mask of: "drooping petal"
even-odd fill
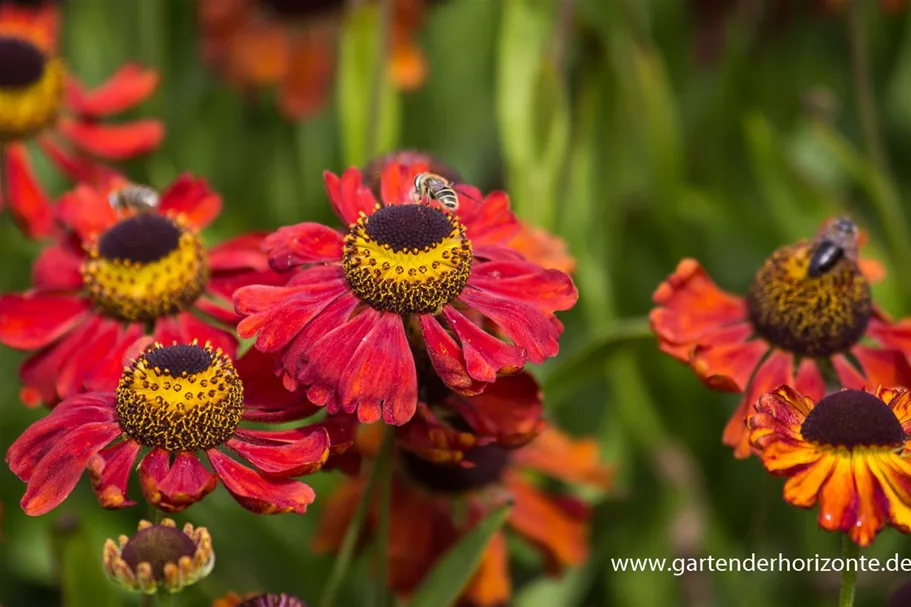
[[[50,236],[54,229],[54,218],[49,198],[36,178],[28,160],[26,148],[20,144],[13,144],[6,147],[6,164],[4,177],[8,180],[3,193],[9,196],[9,200],[0,201],[0,204],[8,203],[14,218],[28,236],[35,238]]]
[[[158,83],[159,78],[156,71],[143,68],[136,64],[131,63],[123,66],[106,81],[91,91],[86,91],[78,81],[71,78],[67,84],[67,104],[75,113],[86,118],[97,118],[125,111],[137,105],[152,95]]]
[[[650,322],[660,342],[667,342],[675,346],[686,346],[678,357],[688,363],[689,349],[698,344],[705,335],[727,325],[740,323],[746,320],[746,306],[744,300],[719,289],[696,260],[687,258],[681,261],[672,275],[655,290],[653,300],[657,306],[649,314]],[[679,351],[679,348],[668,348],[668,352]]]
[[[446,402],[473,430],[476,435],[493,437],[500,446],[514,448],[527,444],[540,434],[546,426],[543,417],[543,405],[541,388],[532,375],[525,372],[501,378],[486,388],[485,392],[471,398],[450,397]]]
[[[832,470],[828,478],[820,489],[818,522],[821,527],[829,531],[843,531],[850,532],[857,522],[855,506],[858,501],[854,479],[852,462],[850,457],[841,457],[835,456]]]
[[[858,500],[852,504],[854,524],[850,529],[852,539],[861,546],[866,546],[870,544],[877,533],[890,520],[890,510],[897,509],[898,504],[890,504],[880,484],[872,472],[873,468],[884,469],[881,465],[884,459],[892,460],[893,454],[889,453],[876,456],[853,458],[851,463],[853,468],[853,482]]]
[[[172,466],[169,453],[157,446],[144,457],[139,466],[140,484],[144,495],[149,503],[166,512],[179,512],[201,500],[217,486],[217,477],[204,467],[195,453],[183,452],[176,454]]]
[[[69,246],[65,244],[53,244],[43,249],[33,265],[32,274],[32,280],[35,288],[41,290],[74,291],[82,288],[83,282],[80,270],[82,259],[80,255]]]
[[[40,292],[35,292],[24,295],[10,294],[0,296],[0,342],[9,347],[24,350],[32,350],[44,347],[61,337],[83,321],[91,308],[90,300],[70,295],[62,295]]]
[[[883,503],[888,505],[888,512],[889,522],[905,534],[911,532],[911,467],[907,458],[894,453],[881,455],[876,463],[870,462],[869,469],[875,477],[881,492],[877,494],[884,496]]]
[[[277,271],[287,271],[299,265],[339,261],[342,256],[343,236],[338,231],[318,223],[305,222],[291,226],[282,227],[265,238],[263,242],[263,250],[268,254],[270,266]]]
[[[195,178],[188,173],[184,173],[174,181],[166,191],[161,194],[159,210],[162,213],[178,213],[184,215],[191,225],[199,229],[205,228],[220,214],[222,207],[222,201],[220,195],[212,190],[205,179]]]
[[[725,427],[722,440],[725,445],[733,448],[735,457],[739,459],[747,458],[750,454],[750,436],[746,423],[746,419],[754,410],[754,405],[762,394],[772,391],[782,385],[791,385],[793,381],[793,370],[794,362],[792,354],[779,350],[774,350],[757,370],[750,384],[744,397]]]
[[[253,470],[238,463],[215,449],[211,449],[206,452],[213,468],[227,489],[242,507],[256,513],[263,514],[291,513],[305,514],[307,506],[315,500],[315,492],[307,485],[300,482],[282,478],[271,479],[260,475]]]
[[[60,398],[67,398],[81,391],[84,387],[87,376],[98,364],[110,367],[112,362],[109,358],[120,336],[121,324],[117,321],[99,317],[96,325],[93,331],[87,335],[87,339],[80,343],[78,351],[79,355],[71,358],[60,368],[57,377],[57,393]],[[114,356],[113,363],[122,369],[121,358]],[[105,386],[111,390],[116,389],[117,381],[113,385]]]
[[[591,439],[574,439],[553,427],[549,427],[530,443],[513,453],[513,460],[516,465],[529,467],[568,483],[584,484],[607,491],[612,487],[613,469],[602,462],[597,442]]]
[[[526,353],[524,349],[500,340],[484,331],[451,306],[446,305],[443,310],[444,316],[461,343],[468,373],[473,379],[484,382],[494,382],[498,375],[515,373],[524,368]]]
[[[283,363],[286,374],[284,378],[286,383],[290,381],[297,382],[299,378],[303,378],[308,375],[307,368],[313,355],[312,351],[320,340],[331,331],[348,323],[351,315],[360,302],[352,293],[345,293],[330,303],[308,324],[301,330],[291,343],[283,357]]]
[[[860,371],[842,354],[836,354],[830,359],[838,377],[840,385],[845,388],[861,390],[865,388],[867,383],[866,379]]]
[[[121,326],[116,340],[104,357],[95,362],[84,377],[83,384],[86,390],[111,391],[115,390],[123,371],[125,359],[132,346],[144,335],[144,326],[139,323],[131,323],[125,326]]]
[[[473,605],[480,607],[497,607],[508,604],[512,594],[511,576],[509,570],[506,536],[503,532],[498,532],[494,536],[483,555],[479,566],[463,593],[464,597]]]
[[[227,443],[228,447],[246,459],[266,476],[290,477],[310,474],[319,470],[328,458],[330,445],[328,433],[321,427],[306,428],[297,441],[284,444],[258,444],[232,438]],[[268,436],[265,432],[259,436]]]
[[[235,361],[235,366],[244,388],[245,419],[255,420],[250,414],[259,410],[270,413],[282,414],[291,411],[299,413],[300,417],[285,417],[284,421],[299,419],[317,411],[318,407],[307,401],[304,394],[286,390],[276,372],[278,363],[276,357],[263,353],[255,348],[251,348]]]
[[[498,261],[473,265],[468,284],[476,288],[506,299],[524,302],[546,312],[551,312],[571,309],[578,301],[578,292],[569,275],[557,270],[549,270],[529,262]]]
[[[806,397],[815,402],[824,397],[826,393],[826,388],[825,383],[818,365],[814,359],[803,359],[798,366],[794,387],[796,392]]]
[[[86,424],[75,428],[63,435],[51,450],[44,455],[31,474],[26,491],[20,503],[24,512],[31,516],[37,516],[47,513],[65,500],[75,487],[91,458],[122,433],[120,426],[114,422],[99,422]]]
[[[417,378],[414,357],[410,348],[401,317],[395,314],[365,310],[361,316],[376,315],[369,332],[360,341],[338,381],[341,408],[348,413],[356,412],[361,423],[371,423],[377,421],[381,415],[386,424],[402,425],[413,417],[417,402]]]
[[[809,508],[816,504],[823,484],[827,481],[838,463],[839,457],[831,455],[825,455],[806,467],[798,468],[788,479],[784,487],[784,500],[798,507]]]
[[[96,156],[116,160],[125,160],[150,151],[158,147],[164,136],[164,125],[158,120],[140,120],[125,124],[116,125],[82,122],[67,118],[63,118],[58,121],[57,130],[83,152]]]
[[[347,227],[357,221],[360,211],[369,216],[375,209],[377,202],[368,186],[363,184],[360,171],[353,166],[344,171],[341,178],[330,172],[326,171],[323,175],[328,196],[332,207],[336,214]]]
[[[481,290],[467,286],[458,297],[461,301],[482,314],[500,327],[515,345],[525,350],[528,361],[535,363],[541,363],[557,354],[559,349],[559,337],[562,332],[562,327],[550,322],[551,316],[528,304],[495,296]]]
[[[513,495],[514,507],[508,518],[508,525],[530,541],[544,553],[547,570],[553,572],[561,571],[566,567],[586,562],[589,552],[587,523],[569,516],[558,506],[526,481],[522,480],[516,475],[509,475],[504,482]]]
[[[430,361],[436,373],[445,384],[456,393],[467,396],[476,395],[483,391],[486,383],[474,379],[470,373],[461,347],[440,324],[436,317],[428,314],[419,315],[423,338]],[[493,369],[485,362],[481,369],[475,372],[486,378],[495,378],[497,370]]]
[[[127,440],[102,450],[90,459],[87,466],[94,491],[101,506],[105,508],[114,509],[132,506],[137,503],[127,496],[129,481],[133,466],[141,446],[137,441]]]

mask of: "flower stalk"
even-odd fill
[[[842,573],[841,590],[840,589],[839,607],[854,607],[856,579],[857,579],[857,568],[848,565],[853,559],[856,563],[859,553],[859,545],[853,541],[848,534],[842,534],[842,555],[844,563],[844,569]]]

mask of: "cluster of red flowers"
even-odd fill
[[[182,512],[222,484],[242,507],[260,514],[304,513],[317,496],[299,477],[334,468],[351,477],[329,498],[316,548],[336,549],[373,466],[378,429],[395,426],[390,588],[405,595],[417,586],[438,557],[507,495],[515,502],[508,524],[544,553],[553,573],[587,559],[589,506],[571,493],[538,486],[521,474],[530,468],[570,484],[610,489],[611,475],[592,441],[575,442],[545,421],[541,389],[524,366],[556,356],[563,325],[555,314],[573,307],[578,295],[568,272],[575,266],[562,241],[517,220],[503,192],[486,194],[460,184],[457,210],[416,195],[415,176],[430,171],[453,173],[421,152],[403,152],[379,159],[366,169],[324,174],[329,201],[340,221],[339,229],[306,222],[209,246],[201,233],[220,214],[223,202],[205,181],[185,174],[160,190],[131,182],[104,163],[154,150],[164,133],[156,120],[106,127],[97,119],[132,107],[155,92],[157,74],[129,64],[96,90],[86,92],[67,71],[56,50],[57,6],[17,6],[0,1],[0,58],[14,52],[18,62],[0,62],[0,142],[5,200],[27,236],[48,239],[34,265],[31,289],[0,295],[0,344],[28,353],[21,367],[21,400],[40,417],[7,449],[5,462],[27,486],[20,506],[29,516],[47,513],[65,501],[86,471],[101,507],[122,508],[136,504],[127,487],[135,467],[144,501],[166,512]],[[264,24],[243,15],[282,15],[289,2],[200,2],[209,58],[225,60],[230,75],[240,78],[246,28]],[[206,573],[213,563],[206,530],[177,531],[173,521],[165,525],[140,524],[140,536],[165,535],[188,549],[173,554],[159,581],[172,591]],[[477,606],[503,604],[511,595],[504,539],[496,536],[464,598]],[[319,93],[301,91],[289,64],[321,43],[318,34],[281,31],[282,66],[273,75],[285,83],[284,108],[293,114],[313,109]],[[25,144],[33,140],[77,184],[53,204],[28,168]],[[144,592],[157,588],[156,573],[130,562],[137,542],[105,547],[105,568],[114,579]],[[409,82],[407,66],[422,65],[405,27],[393,38],[395,73]],[[422,2],[396,4],[414,27]],[[457,515],[458,498],[469,506],[467,519]],[[256,339],[243,353],[238,337]]]

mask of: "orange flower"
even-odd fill
[[[893,323],[873,305],[866,262],[856,260],[859,235],[852,221],[844,218],[827,221],[814,239],[779,248],[770,256],[756,274],[746,298],[734,296],[718,288],[695,259],[683,259],[672,276],[658,287],[653,296],[657,307],[650,312],[650,320],[661,350],[688,364],[710,389],[745,393],[741,403],[724,430],[723,443],[734,448],[736,457],[745,459],[750,453],[748,434],[743,420],[759,396],[783,384],[794,385],[797,390],[814,398],[822,398],[826,385],[818,362],[825,361],[833,367],[841,385],[853,388],[878,384],[911,387],[911,368],[906,357],[911,351],[911,319]]]
[[[868,546],[884,525],[890,524],[904,533],[911,533],[911,461],[907,458],[911,450],[911,395],[908,391],[879,388],[874,392],[847,389],[829,395],[817,402],[787,386],[782,386],[773,392],[761,396],[748,420],[751,441],[766,469],[774,475],[788,477],[784,490],[784,499],[795,506],[810,508],[819,504],[819,525],[826,530],[849,533],[852,540],[862,546]]]
[[[232,84],[243,89],[275,85],[279,86],[279,103],[281,111],[291,118],[306,117],[319,111],[323,105],[333,79],[335,45],[341,14],[345,4],[342,0],[312,0],[305,2],[294,0],[200,0],[199,10],[204,58]],[[407,90],[415,89],[423,83],[427,69],[422,53],[414,41],[414,35],[423,22],[427,0],[395,0],[389,41],[390,47],[389,68],[392,79],[401,88]]]
[[[0,143],[6,144],[6,156],[2,179],[6,181],[3,193],[14,217],[30,237],[48,236],[53,230],[53,213],[47,196],[32,173],[25,141],[34,139],[54,164],[72,180],[94,183],[107,172],[93,160],[97,157],[116,160],[127,159],[155,148],[163,138],[164,130],[160,122],[148,119],[120,125],[102,125],[97,120],[134,107],[153,93],[158,81],[157,74],[130,64],[123,67],[106,82],[94,90],[86,91],[76,79],[67,75],[63,62],[56,52],[59,7],[48,3],[30,7],[3,2],[0,6]]]

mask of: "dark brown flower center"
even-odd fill
[[[421,204],[403,204],[377,208],[371,216],[362,215],[345,238],[343,265],[348,282],[358,297],[376,309],[401,314],[436,314],[448,303],[458,297],[464,288],[471,270],[472,248],[458,217]]]
[[[120,425],[124,432],[133,439],[149,447],[159,447],[172,453],[203,450],[219,446],[233,436],[243,413],[243,388],[237,373],[230,360],[220,350],[215,351],[208,343],[204,348],[194,344],[163,347],[157,345],[140,356],[124,371],[117,389],[117,412]]]
[[[509,464],[509,452],[502,448],[492,445],[471,448],[465,454],[464,461],[474,464],[471,468],[435,464],[408,452],[403,453],[404,464],[409,476],[416,482],[431,490],[451,494],[464,493],[480,489],[499,482],[503,472]]]
[[[160,260],[178,248],[181,232],[180,228],[170,219],[158,214],[139,214],[119,222],[102,235],[98,243],[98,252],[101,257],[111,261],[116,260],[130,261],[143,264]]]
[[[296,597],[286,594],[262,594],[248,599],[239,604],[238,607],[306,607],[306,604]]]
[[[869,284],[854,261],[844,256],[829,256],[820,263],[816,248],[807,241],[776,250],[764,263],[756,275],[747,296],[748,314],[755,331],[773,345],[798,355],[812,357],[825,357],[848,350],[858,342],[866,330],[872,311],[872,298]]]
[[[195,542],[183,532],[173,527],[161,525],[155,525],[139,531],[131,537],[122,550],[121,556],[134,572],[140,563],[147,563],[151,565],[153,577],[157,581],[164,581],[164,566],[169,563],[176,564],[182,556],[193,557],[197,549]]]
[[[904,442],[905,436],[902,426],[891,408],[878,398],[864,391],[856,390],[844,390],[826,396],[811,410],[801,427],[801,434],[806,440],[828,446],[852,448],[881,446],[898,447]]]
[[[46,58],[40,50],[28,41],[18,38],[0,36],[0,88],[23,88],[33,84],[40,80],[45,68]]]
[[[334,8],[340,8],[344,6],[343,0],[259,0],[260,3],[268,9],[281,16],[301,18],[319,14]]]

